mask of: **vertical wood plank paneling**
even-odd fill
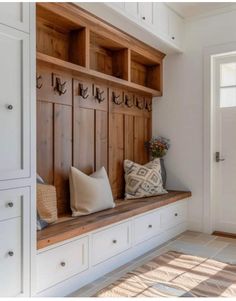
[[[124,159],[134,160],[134,117],[131,115],[125,115],[124,118],[124,140],[125,144],[124,155]]]
[[[109,120],[109,177],[112,188],[114,198],[119,198],[123,196],[124,184],[123,164],[124,156],[124,129],[123,114],[115,113],[111,113]]]
[[[67,212],[70,212],[69,184],[69,170],[72,164],[72,107],[63,105],[55,104],[54,113],[54,176],[54,184],[57,190],[57,198],[58,212],[59,216]]]
[[[91,174],[94,170],[94,160],[95,156],[94,152],[95,146],[95,141],[94,124],[95,120],[94,115],[95,115],[94,110],[76,107],[74,109],[74,166],[81,170],[83,172],[87,174]]]
[[[54,104],[40,101],[37,101],[37,173],[43,178],[45,182],[49,184],[53,184],[54,180],[54,174],[53,169],[54,171],[53,152],[53,105]]]
[[[96,137],[95,135],[96,145],[95,160],[96,170],[97,170],[103,166],[108,170],[108,120],[108,116],[107,112],[103,111],[96,110],[95,117],[96,115],[95,121],[96,119],[95,129]]]
[[[134,123],[134,161],[140,164],[144,164],[146,162],[145,153],[146,152],[145,149],[144,145],[145,139],[145,127],[144,118],[139,116],[135,116]]]

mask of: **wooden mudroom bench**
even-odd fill
[[[120,199],[116,201],[116,207],[114,208],[102,211],[87,216],[75,217],[77,218],[70,217],[66,217],[60,218],[58,222],[49,226],[41,231],[38,231],[37,238],[37,248],[40,249],[51,245],[86,233],[121,221],[134,216],[153,210],[189,197],[191,196],[191,192],[187,191],[169,191],[169,193],[162,195],[153,197],[138,199],[130,200],[126,200]]]

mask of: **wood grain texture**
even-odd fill
[[[60,221],[56,224],[50,226],[42,230],[37,232],[37,248],[40,249],[51,245],[89,232],[112,224],[149,211],[155,209],[159,208],[178,201],[191,197],[191,192],[185,191],[169,191],[169,193],[163,195],[152,197],[140,199],[125,200],[120,200],[116,201],[116,207],[88,215],[75,218],[68,217],[68,219],[63,218],[61,223]]]
[[[145,120],[143,117],[135,116],[134,119],[134,160],[136,163],[143,164],[147,163],[147,152],[144,145],[145,141]]]
[[[54,170],[53,149],[53,134],[54,130],[53,123],[53,104],[41,101],[37,101],[37,172],[43,179],[46,183],[50,184],[54,184]]]
[[[108,172],[108,113],[104,111],[95,110],[95,140],[96,144],[95,157],[95,169],[97,170],[102,167],[105,167]]]
[[[72,164],[72,107],[56,104],[55,105],[55,109],[54,134],[54,185],[56,186],[57,196],[57,204],[58,212],[59,216],[71,211],[70,210],[69,183],[69,170]]]
[[[125,146],[124,153],[124,159],[134,160],[134,117],[129,115],[125,115],[124,118],[124,123],[125,121],[124,128],[124,142]]]
[[[115,113],[109,115],[109,177],[112,189],[113,195],[115,199],[123,197],[124,187],[124,173],[123,169],[124,151],[124,118],[123,114]]]
[[[94,133],[95,127],[95,114],[94,110],[90,109],[80,108],[76,107],[78,108],[74,108],[74,150],[73,152],[74,156],[74,160],[73,165],[84,173],[89,174],[93,173],[95,169],[95,164],[94,160],[95,156],[95,131]]]

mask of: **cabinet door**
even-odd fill
[[[138,6],[139,15],[142,21],[150,25],[151,24],[153,24],[153,3],[151,2],[140,2],[139,1]]]
[[[29,118],[29,40],[28,35],[22,32],[0,25],[0,80],[1,84],[0,107],[0,137],[1,141],[0,154],[0,180],[6,180],[29,176],[29,139],[30,135]]]
[[[29,222],[29,192],[28,188],[18,188],[20,189],[4,190],[0,190],[0,203],[2,204],[1,209],[6,211],[0,222],[0,297],[4,297],[27,296],[29,293]]]
[[[123,10],[124,10],[125,4],[125,2],[114,2],[110,4],[112,4],[112,6],[114,6],[116,8]]]
[[[29,32],[29,3],[17,2],[1,2],[0,5],[0,23],[24,31]]]
[[[129,14],[135,17],[139,16],[138,15],[138,3],[136,2],[125,2],[125,11]]]
[[[169,37],[174,44],[179,47],[182,43],[183,27],[183,19],[176,14],[176,13],[171,10],[169,10]]]
[[[156,31],[158,35],[168,37],[169,35],[169,20],[168,22],[169,14],[168,16],[169,11],[168,7],[163,3],[154,3],[154,11],[153,9],[154,15],[154,20],[153,20]]]

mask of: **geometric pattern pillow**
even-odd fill
[[[126,182],[125,189],[125,199],[131,199],[147,197],[168,193],[163,187],[162,177],[161,174],[161,169],[160,160],[161,159],[157,158],[144,165],[140,165],[129,160],[124,160],[125,182]]]

